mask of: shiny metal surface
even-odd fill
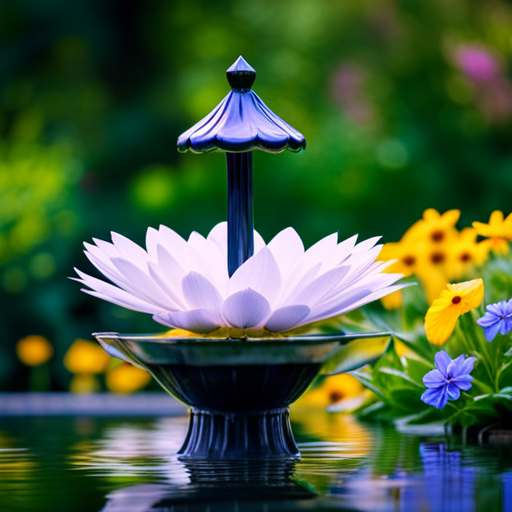
[[[142,366],[149,364],[184,364],[189,366],[276,364],[299,363],[324,363],[337,352],[339,348],[353,341],[378,338],[389,338],[390,332],[377,333],[314,335],[284,338],[252,338],[240,339],[188,338],[166,337],[159,335],[130,335],[115,333],[95,333],[95,337],[109,354]]]

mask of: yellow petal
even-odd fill
[[[446,223],[446,225],[453,226],[458,222],[461,213],[460,210],[454,209],[446,212],[442,215],[443,223]]]
[[[492,225],[500,225],[503,223],[504,217],[503,213],[501,211],[497,210],[492,212],[490,217],[489,224]]]
[[[455,326],[459,316],[479,306],[483,300],[484,292],[483,280],[480,278],[471,281],[453,284],[448,284],[446,289],[441,292],[441,296],[433,302],[427,313],[425,320],[425,329],[428,341],[435,345],[439,345],[445,342],[450,336]],[[459,299],[455,303],[454,299]]]
[[[430,308],[427,313],[425,320],[425,329],[427,338],[432,345],[441,345],[449,338],[453,330],[460,315],[460,308],[455,306],[453,308],[449,306],[443,309],[433,310]]]
[[[426,221],[430,222],[438,220],[441,217],[438,211],[432,208],[428,208],[430,209],[426,209],[423,213],[423,217]]]

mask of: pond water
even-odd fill
[[[0,511],[32,510],[37,512],[60,511],[148,512],[193,511],[209,512],[315,510],[438,512],[481,511],[489,512],[512,511],[512,447],[463,445],[459,441],[435,435],[402,433],[392,428],[361,423],[350,417],[319,412],[292,415],[295,435],[303,455],[301,461],[293,463],[185,463],[178,461],[175,454],[183,439],[187,423],[186,417],[152,418],[111,418],[81,417],[43,418],[0,418]]]

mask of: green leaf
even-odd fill
[[[322,374],[329,375],[334,375],[355,370],[367,364],[373,363],[378,360],[388,347],[392,337],[386,336],[375,338],[365,338],[357,339],[341,347],[337,351],[324,366],[322,370]]]
[[[419,384],[414,380],[406,373],[403,371],[397,370],[392,368],[388,368],[384,367],[379,369],[380,372],[388,374],[393,375],[400,378],[416,387],[418,387],[424,390],[425,386]]]
[[[434,369],[434,365],[425,362],[425,361],[414,358],[406,357],[405,360],[405,364],[406,370],[408,374],[415,382],[424,387],[423,381],[423,377],[430,371]]]
[[[512,357],[512,348],[510,348],[504,355],[507,357]]]
[[[371,374],[365,372],[357,371],[353,371],[349,374],[353,376],[360,382],[374,393],[380,397],[384,397],[383,391],[376,386],[374,384],[371,379]]]

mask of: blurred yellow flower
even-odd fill
[[[484,286],[481,277],[471,281],[454,284],[448,284],[446,289],[442,292],[440,297],[434,301],[432,305],[427,312],[425,320],[425,329],[428,341],[435,345],[441,345],[449,338],[453,330],[460,315],[466,313],[480,305],[483,299],[484,293]]]
[[[101,386],[100,383],[95,375],[88,373],[83,373],[74,375],[70,383],[69,388],[71,392],[76,393],[91,393],[96,392],[101,390]]]
[[[449,282],[443,267],[437,268],[434,266],[429,267],[425,266],[418,272],[417,276],[421,283],[424,291],[427,302],[429,305],[433,303],[435,299],[437,299],[443,290]]]
[[[76,339],[67,352],[64,358],[64,365],[71,373],[82,374],[91,374],[100,373],[104,371],[111,358],[97,343],[83,339]]]
[[[404,277],[408,277],[415,273],[418,263],[418,255],[414,244],[401,242],[395,243],[386,243],[383,247],[378,257],[379,262],[380,261],[398,260],[386,268],[386,272],[403,274]]]
[[[123,362],[112,370],[106,375],[106,385],[109,390],[115,393],[120,393],[124,394],[128,393],[132,393],[141,389],[147,386],[151,380],[150,374],[146,371],[140,368],[135,367],[128,363]]]
[[[431,208],[424,211],[422,219],[414,224],[404,235],[403,240],[408,241],[416,240],[420,238],[435,245],[447,242],[457,235],[457,231],[455,226],[460,216],[460,210],[450,210],[442,214],[436,210]]]
[[[321,385],[310,389],[294,403],[293,407],[299,409],[321,408],[324,409],[341,401],[359,396],[363,393],[364,388],[360,382],[349,374],[342,374],[330,377],[324,380]]]
[[[497,254],[507,254],[509,251],[509,246],[507,241],[512,241],[512,213],[508,215],[506,219],[501,211],[496,210],[492,212],[488,224],[477,222],[472,222],[477,234],[489,239],[486,244]]]
[[[458,279],[484,264],[488,256],[490,247],[486,243],[476,243],[477,234],[476,230],[472,228],[465,228],[460,233],[457,242],[453,245],[449,260],[448,275],[450,279]]]
[[[53,348],[49,341],[45,337],[37,335],[30,335],[19,340],[16,346],[16,353],[21,362],[28,366],[39,366],[47,362],[52,356],[54,352]]]

